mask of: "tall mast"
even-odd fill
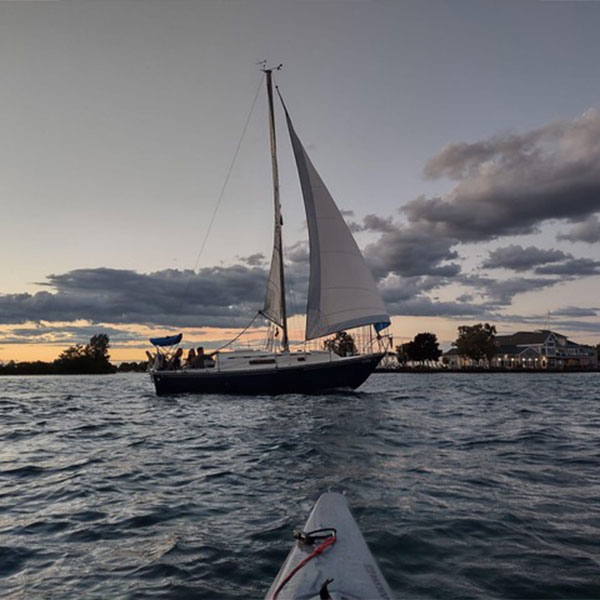
[[[272,74],[273,69],[263,69],[266,75],[266,80],[269,109],[269,120],[271,155],[273,182],[275,214],[281,214],[281,209],[279,191],[279,181],[277,157],[276,135],[274,113]],[[284,280],[284,269],[282,248],[284,244],[280,243],[278,248],[279,256],[279,267],[281,298],[282,324],[282,351],[289,351],[286,304]],[[282,227],[282,219],[278,225]],[[279,70],[282,64],[275,68]]]

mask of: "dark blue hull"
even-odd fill
[[[320,393],[341,388],[354,389],[360,386],[369,376],[381,361],[383,354],[379,353],[370,355],[353,357],[339,361],[304,365],[275,369],[266,369],[247,371],[225,372],[212,371],[196,373],[188,371],[160,371],[152,373],[157,395],[192,393],[272,395],[295,393],[309,394]]]

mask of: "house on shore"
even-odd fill
[[[597,369],[599,364],[595,347],[574,343],[565,336],[549,330],[537,330],[532,332],[522,331],[509,335],[496,335],[497,351],[491,361],[490,367],[500,369],[586,369]],[[449,368],[461,368],[478,366],[469,359],[458,354],[457,350],[454,348],[443,355]]]
[[[441,357],[441,361],[447,368],[452,369],[459,369],[473,366],[472,363],[475,362],[467,358],[461,356],[456,348],[451,348],[451,349],[443,353]]]

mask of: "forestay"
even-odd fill
[[[345,329],[371,324],[375,325],[378,331],[389,325],[390,320],[373,278],[353,237],[333,199],[309,158],[295,131],[282,98],[303,194],[308,225],[310,256],[310,271],[306,331],[306,340],[325,336]]]

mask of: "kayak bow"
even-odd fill
[[[325,493],[317,501],[307,521],[303,532],[293,532],[297,540],[266,595],[266,600],[307,600],[311,599],[380,600],[391,600],[393,595],[349,510],[345,497],[338,493]]]

